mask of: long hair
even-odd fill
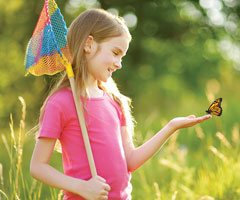
[[[84,46],[87,39],[89,35],[93,36],[94,40],[99,43],[111,38],[120,36],[124,34],[131,41],[131,36],[123,18],[114,15],[102,9],[90,9],[80,14],[70,25],[67,37],[70,52],[71,56],[71,62],[75,76],[76,87],[77,89],[78,95],[83,94],[87,94],[86,87],[86,82],[88,78],[88,74],[87,65],[86,59],[84,51]],[[127,126],[129,134],[133,135],[134,120],[131,113],[131,99],[121,94],[112,78],[109,78],[106,83],[98,81],[98,87],[110,95],[120,106],[126,121]],[[55,83],[51,89],[49,93],[47,98],[46,98],[40,111],[40,120],[43,115],[44,108],[50,96],[61,89],[66,87],[70,87],[70,85],[66,72],[63,72],[60,77]]]

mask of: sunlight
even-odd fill
[[[131,12],[128,13],[123,16],[123,17],[126,22],[127,26],[130,28],[132,28],[136,26],[137,24],[137,18],[135,14]]]
[[[202,7],[206,9],[215,9],[220,10],[222,9],[222,5],[221,1],[217,0],[200,0],[199,2],[201,6]]]
[[[223,0],[224,4],[229,7],[235,7],[239,2],[236,0]]]
[[[219,45],[218,45],[223,57],[228,60],[229,60],[233,61],[234,65],[233,65],[236,70],[240,71],[240,45],[232,42],[231,39],[227,38],[223,38],[219,43]]]
[[[202,17],[202,13],[195,7],[195,5],[190,2],[183,2],[182,4],[181,2],[181,7],[180,14],[182,17],[186,17],[191,19],[192,20],[197,20]]]
[[[225,14],[221,11],[223,6],[221,1],[219,0],[200,0],[199,2],[201,7],[207,10],[206,11],[206,12],[211,24],[215,25],[216,26],[223,26],[226,20],[226,18]]]
[[[70,0],[66,5],[65,9],[68,14],[72,14],[79,10],[80,7],[91,8],[96,7],[100,7],[99,4],[100,3],[96,0]]]

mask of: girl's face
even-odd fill
[[[110,38],[100,43],[98,43],[93,40],[88,41],[88,47],[86,51],[85,49],[87,61],[88,66],[89,78],[92,81],[101,81],[106,82],[108,78],[112,76],[112,73],[121,68],[123,64],[121,64],[123,56],[125,56],[129,46],[129,42],[128,38],[124,35],[121,35],[121,36]]]

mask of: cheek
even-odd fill
[[[93,67],[99,66],[100,67],[109,67],[109,65],[112,65],[114,63],[115,59],[114,54],[113,56],[111,52],[104,51],[100,51],[102,52],[98,52],[100,53],[96,55],[95,56],[92,60],[91,65],[92,63]]]
[[[109,57],[105,60],[109,60],[107,61],[112,64],[113,63],[115,62],[115,57],[111,54],[107,56]]]
[[[101,58],[101,62],[99,59],[100,62],[98,63],[102,63],[103,66],[108,67],[110,66],[108,65],[112,65],[114,62],[114,57],[111,55],[103,55]]]

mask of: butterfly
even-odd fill
[[[221,116],[222,112],[221,101],[222,103],[222,98],[219,98],[217,99],[211,104],[206,112],[207,113],[212,115]]]

